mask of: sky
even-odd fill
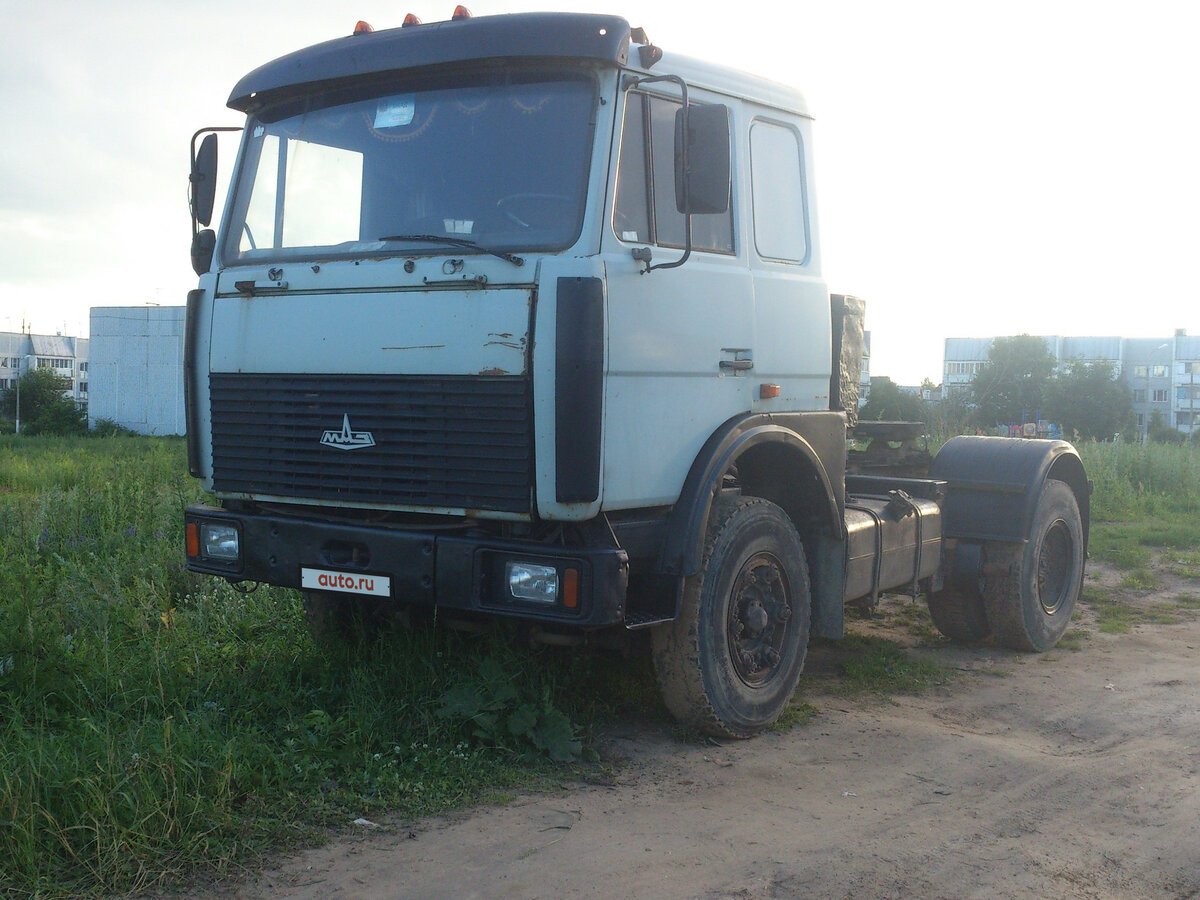
[[[815,117],[815,184],[825,276],[831,290],[867,298],[873,372],[906,384],[940,380],[943,338],[1024,333],[1145,337],[1200,332],[1200,103],[1200,5],[1186,2],[1024,2],[798,0],[720,4],[614,0],[610,3],[468,2],[475,16],[546,8],[620,14],[669,51],[718,61],[800,87]],[[455,2],[214,0],[199,5],[131,0],[90,3],[0,1],[0,91],[7,128],[0,144],[0,330],[86,335],[91,305],[180,305],[196,280],[190,266],[186,182],[190,134],[203,125],[241,125],[240,116],[223,105],[244,72],[280,55],[351,31],[359,18],[379,29],[397,26],[410,10],[427,22],[449,18]]]

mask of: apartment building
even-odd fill
[[[16,379],[34,369],[48,369],[68,379],[71,385],[63,394],[70,397],[80,409],[87,411],[90,385],[89,364],[89,339],[68,336],[34,334],[21,332],[0,332],[0,390],[7,390],[15,386]]]
[[[1069,336],[1040,336],[1060,368],[1072,362],[1108,362],[1131,391],[1138,431],[1145,434],[1155,411],[1163,422],[1188,434],[1200,426],[1200,337],[1189,337],[1185,329],[1179,329],[1172,338],[1140,338]],[[946,338],[944,351],[942,397],[947,398],[956,392],[966,389],[987,360],[994,338]]]

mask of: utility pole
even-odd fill
[[[21,424],[20,417],[20,395],[22,375],[21,368],[21,360],[25,357],[17,357],[18,362],[17,367],[16,394],[15,431],[16,436],[20,434],[20,428]]]
[[[18,362],[17,369],[16,398],[16,405],[14,433],[20,435],[21,420],[20,415],[21,404],[20,393],[22,377],[21,366],[22,361],[24,361],[27,373],[29,366],[29,362],[34,357],[30,355],[17,357]]]

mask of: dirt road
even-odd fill
[[[928,694],[868,700],[808,695],[820,713],[806,725],[746,742],[702,745],[681,743],[664,724],[611,736],[607,751],[627,761],[612,785],[581,785],[444,820],[396,823],[295,856],[229,891],[244,897],[599,897],[712,898],[819,897],[1200,896],[1200,621],[1193,613],[1174,624],[1138,625],[1131,634],[1101,635],[1084,609],[1079,624],[1089,633],[1081,648],[1032,657],[991,648],[937,647],[927,651],[958,676]],[[834,665],[833,649],[810,653],[810,673]]]

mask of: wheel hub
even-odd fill
[[[1072,536],[1066,523],[1060,519],[1053,523],[1043,539],[1037,562],[1037,587],[1040,604],[1047,615],[1054,615],[1067,599],[1067,594],[1070,586],[1073,551]]]
[[[781,653],[787,634],[787,623],[791,616],[790,588],[779,560],[770,553],[763,552],[753,556],[743,565],[734,582],[730,599],[727,632],[731,662],[739,677],[749,686],[759,686],[773,678],[782,657]]]

